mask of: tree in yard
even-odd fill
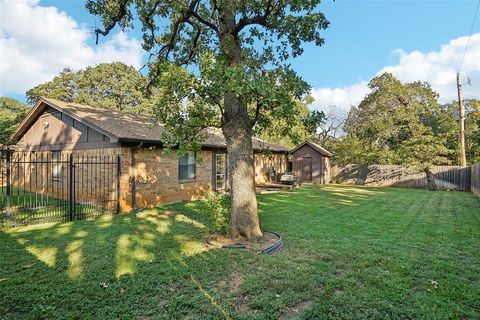
[[[91,13],[101,16],[104,29],[96,29],[97,39],[99,35],[106,35],[117,25],[124,28],[133,26],[134,13],[138,14],[138,19],[142,26],[144,47],[154,59],[149,64],[150,84],[161,88],[164,97],[159,99],[156,110],[157,115],[166,125],[167,141],[193,147],[197,144],[188,142],[200,129],[213,126],[221,128],[227,142],[229,180],[232,198],[231,205],[231,235],[249,238],[261,236],[255,196],[252,139],[253,127],[257,124],[261,125],[263,117],[288,118],[295,112],[295,99],[300,99],[309,91],[309,86],[290,69],[286,59],[301,55],[303,42],[313,42],[317,45],[322,45],[321,30],[327,28],[328,22],[322,13],[318,11],[319,0],[288,1],[284,0],[212,0],[208,1],[192,0],[160,0],[154,1],[132,0],[113,1],[107,0],[89,0],[86,5]],[[185,70],[179,66],[191,66]]]
[[[19,101],[11,98],[5,97],[0,97],[0,144],[5,144],[9,143],[11,135],[17,126],[23,119],[29,110],[27,106]]]
[[[69,69],[65,69],[51,81],[41,84],[27,91],[26,95],[29,103],[33,104],[41,97],[52,98],[68,102],[87,104],[109,109],[114,109],[139,113],[147,113],[151,112],[151,104],[144,92],[147,84],[147,79],[133,67],[124,64],[120,62],[114,63],[103,63],[93,67],[89,67],[75,72]]]
[[[388,72],[371,80],[369,86],[372,90],[357,107],[352,108],[346,121],[344,129],[348,136],[339,144],[345,150],[344,154],[350,157],[357,155],[359,159],[368,162],[363,164],[375,163],[380,164],[404,164],[413,166],[425,172],[431,190],[435,189],[431,169],[433,165],[449,164],[452,151],[446,147],[447,137],[442,126],[442,110],[437,100],[439,95],[433,91],[428,83],[416,82],[403,84]],[[358,147],[363,145],[363,150]]]

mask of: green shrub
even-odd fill
[[[210,226],[211,231],[226,234],[228,231],[230,216],[230,196],[227,194],[221,194],[211,191],[207,191],[201,201],[202,202],[201,211],[200,209],[201,214],[208,218]]]

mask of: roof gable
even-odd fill
[[[293,153],[301,148],[306,145],[310,146],[312,148],[321,154],[327,157],[329,157],[333,156],[333,154],[318,144],[310,141],[306,141],[304,142],[295,148],[290,151],[289,153]]]

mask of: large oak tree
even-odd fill
[[[432,166],[450,164],[449,156],[453,152],[446,147],[447,135],[441,123],[443,118],[441,106],[438,102],[438,94],[432,90],[428,83],[422,82],[402,83],[390,73],[385,73],[372,79],[369,84],[371,91],[357,107],[352,107],[345,124],[344,129],[347,135],[338,145],[337,157],[342,157],[344,162],[367,164],[388,164],[409,165],[422,170],[426,175],[430,190],[436,189],[431,169]]]
[[[26,92],[27,101],[31,104],[35,104],[41,97],[52,98],[67,102],[72,102],[91,105],[103,108],[140,113],[151,113],[152,104],[150,99],[146,96],[145,91],[147,80],[144,76],[133,67],[120,62],[103,63],[76,71],[66,68],[50,81],[38,85]]]
[[[158,117],[167,125],[166,141],[189,145],[188,140],[198,136],[194,134],[203,128],[217,126],[222,130],[227,142],[229,179],[232,199],[231,216],[231,235],[249,238],[261,236],[255,195],[252,139],[253,128],[256,124],[267,123],[262,117],[277,117],[286,119],[295,112],[295,100],[303,98],[310,88],[289,66],[288,59],[302,54],[303,42],[324,43],[319,31],[328,27],[328,21],[318,9],[320,0],[212,0],[208,1],[192,0],[88,0],[87,7],[92,14],[101,16],[104,28],[96,30],[97,40],[99,35],[106,35],[115,27],[127,28],[135,25],[136,14],[143,33],[143,48],[150,52],[149,69],[151,86],[161,87],[164,97],[159,100],[156,110]],[[185,65],[186,69],[178,68]]]

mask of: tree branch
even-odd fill
[[[197,20],[201,23],[208,27],[214,31],[218,34],[219,30],[213,23],[203,18],[195,11],[189,11],[188,13]]]
[[[233,35],[238,35],[245,27],[249,25],[256,24],[266,27],[268,26],[267,21],[268,18],[271,13],[274,6],[273,5],[273,0],[269,0],[267,4],[267,6],[264,13],[262,14],[258,14],[252,17],[242,17],[236,25],[233,31]]]
[[[98,45],[99,35],[100,34],[104,36],[108,35],[109,33],[116,25],[119,22],[124,18],[127,13],[127,9],[129,0],[123,0],[120,4],[120,6],[119,11],[117,15],[113,17],[112,21],[106,26],[104,30],[102,30],[98,28],[95,29],[96,41],[96,45]]]
[[[256,102],[256,106],[255,115],[253,120],[251,120],[251,126],[253,127],[257,122],[260,114],[260,110],[262,106],[261,103],[258,102],[258,99]]]
[[[151,41],[149,45],[151,49],[154,45],[154,43],[157,43],[158,45],[158,41],[155,38],[155,27],[151,21],[153,15],[154,15],[157,8],[160,3],[161,2],[157,0],[152,8],[148,13],[145,19],[145,24],[147,24],[150,30]]]

